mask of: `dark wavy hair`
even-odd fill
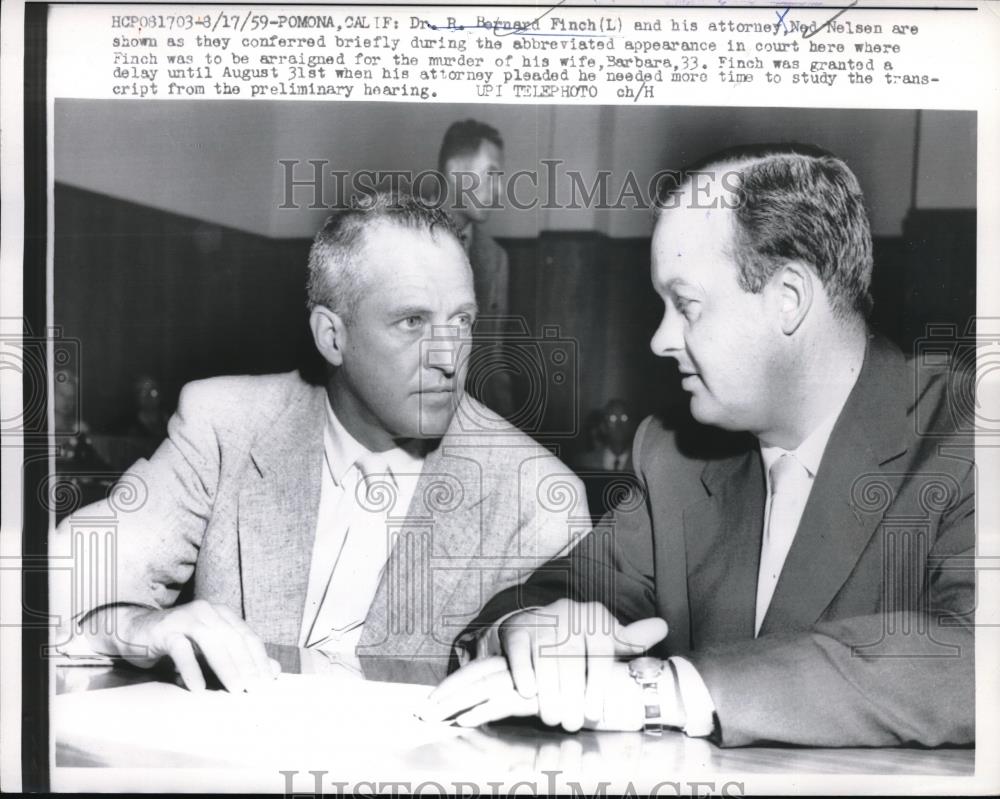
[[[439,152],[438,163],[438,170],[443,173],[448,160],[457,156],[469,155],[475,153],[484,141],[488,141],[503,150],[503,141],[498,130],[491,126],[473,119],[454,122],[447,130],[443,138]]]
[[[657,200],[657,214],[671,206],[666,196],[681,194],[696,173],[720,180],[729,194],[726,206],[733,209],[736,221],[732,257],[739,267],[738,282],[743,289],[757,294],[780,267],[793,259],[807,263],[818,273],[835,313],[842,317],[856,314],[867,317],[873,306],[870,290],[873,263],[871,231],[863,194],[856,176],[842,159],[815,146],[802,144],[764,144],[732,148],[711,154],[686,168],[676,182]]]

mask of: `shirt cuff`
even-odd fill
[[[714,732],[715,722],[715,706],[707,687],[694,665],[686,659],[676,656],[669,659],[676,669],[679,692],[684,705],[686,716],[684,731],[689,737],[708,737]]]

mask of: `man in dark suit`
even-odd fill
[[[971,441],[950,403],[954,374],[911,361],[866,325],[872,264],[871,236],[859,184],[844,162],[812,147],[751,147],[715,156],[664,198],[652,240],[652,280],[666,311],[650,345],[658,356],[676,358],[695,420],[724,432],[686,436],[648,418],[637,432],[632,456],[642,491],[589,534],[570,554],[537,570],[523,586],[497,594],[457,644],[476,658],[437,688],[425,714],[471,725],[510,715],[538,715],[551,726],[627,729],[663,724],[731,746],[770,741],[826,746],[856,746],[968,744],[974,740],[974,467]],[[619,660],[650,648],[656,657]]]
[[[474,290],[481,313],[494,336],[487,342],[481,334],[475,336],[477,346],[472,355],[468,387],[473,396],[503,416],[509,417],[515,412],[510,369],[495,369],[496,361],[503,358],[499,335],[505,328],[498,320],[491,322],[490,317],[504,317],[510,315],[509,264],[507,253],[483,228],[490,210],[498,207],[503,186],[502,173],[504,156],[502,136],[494,127],[473,119],[454,122],[446,131],[439,150],[438,166],[447,189],[446,209],[458,229],[473,272]]]
[[[626,401],[615,398],[608,401],[600,411],[596,446],[581,455],[576,464],[580,471],[628,472],[632,470],[631,455],[631,445],[636,427]]]

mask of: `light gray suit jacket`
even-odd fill
[[[324,387],[309,385],[296,373],[251,377],[221,377],[190,383],[182,392],[165,441],[150,459],[137,461],[106,500],[84,508],[62,522],[50,543],[54,562],[73,563],[73,580],[53,580],[52,605],[63,621],[84,619],[94,609],[113,602],[161,608],[173,605],[186,584],[197,598],[229,606],[267,642],[296,645],[301,627],[318,514],[327,395]],[[524,579],[534,567],[564,550],[590,527],[584,492],[578,479],[551,453],[467,396],[437,448],[428,455],[410,507],[388,509],[388,525],[394,544],[365,625],[358,652],[371,675],[426,682],[445,676],[452,642],[493,594]]]

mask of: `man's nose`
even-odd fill
[[[467,341],[462,338],[460,328],[454,325],[434,326],[432,333],[432,338],[427,342],[425,364],[429,368],[437,370],[450,377],[458,370],[462,352],[463,344]]]
[[[502,198],[505,185],[504,178],[500,175],[495,177],[492,186],[492,200],[494,205],[499,205]]]
[[[672,357],[684,347],[683,336],[682,321],[679,313],[674,312],[668,304],[662,319],[650,342],[650,347],[654,354],[660,357]]]

